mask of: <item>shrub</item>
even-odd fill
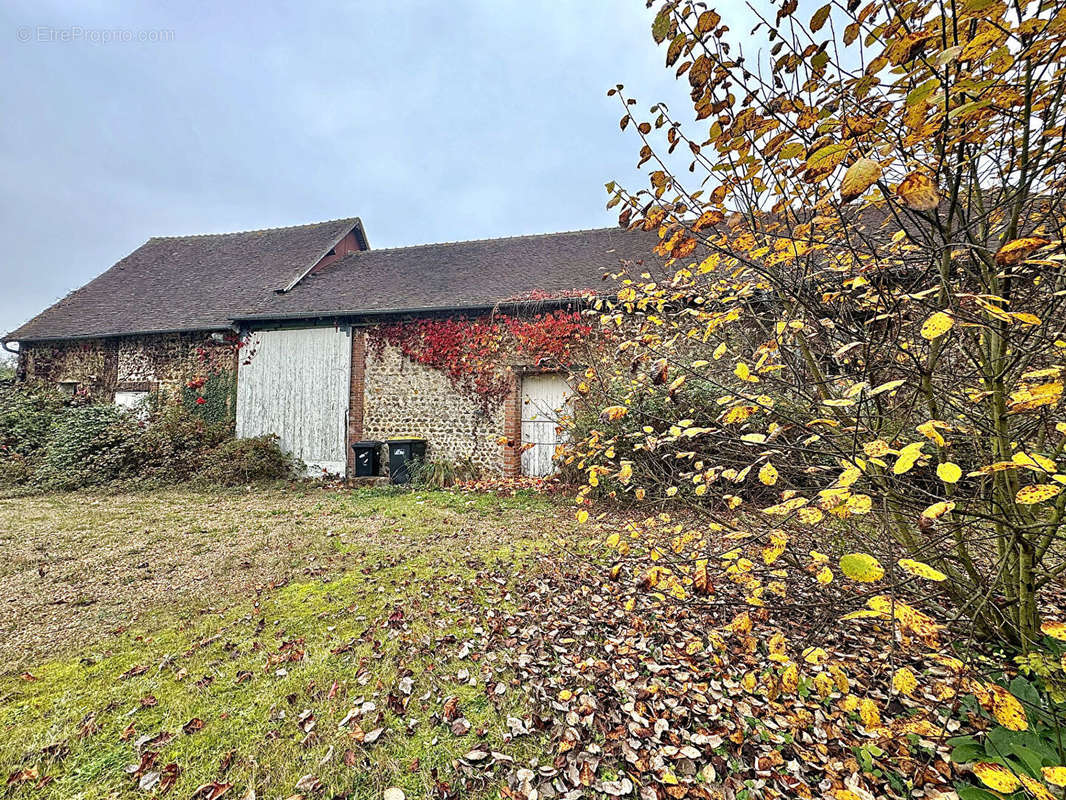
[[[31,457],[43,450],[48,441],[52,424],[55,418],[66,409],[80,400],[56,391],[35,387],[5,385],[0,388],[0,447],[7,453],[16,453],[24,457]]]
[[[410,472],[412,484],[421,488],[435,490],[449,487],[460,481],[475,480],[479,477],[480,469],[468,459],[453,461],[442,458],[436,458],[423,461],[416,461],[410,467]]]
[[[128,432],[124,429],[124,413],[116,406],[97,404],[76,408],[67,408],[53,419],[42,457],[41,468],[37,477],[39,482],[60,487],[69,487],[101,483],[119,477],[121,470],[116,459],[109,457],[113,450],[125,451],[128,445]]]
[[[282,450],[275,435],[266,435],[252,438],[227,439],[205,455],[202,476],[208,482],[229,486],[269,480],[289,480],[301,476],[305,471],[303,464]]]
[[[148,420],[111,404],[93,403],[39,387],[16,386],[0,390],[0,486],[31,485],[41,488],[70,489],[122,480],[173,483],[195,480],[230,485],[262,480],[289,479],[303,473],[296,462],[281,450],[274,436],[239,441],[233,438],[231,420],[213,422],[183,405],[151,405]]]

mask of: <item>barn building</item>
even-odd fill
[[[566,370],[573,367],[589,329],[580,314],[588,292],[610,293],[603,279],[623,261],[640,262],[651,256],[655,234],[605,229],[373,250],[358,217],[298,226],[227,234],[152,238],[101,275],[2,338],[5,347],[19,351],[18,377],[133,406],[155,393],[171,400],[190,399],[234,421],[239,437],[272,433],[313,472],[353,473],[353,442],[407,437],[427,439],[429,457],[467,462],[495,473],[540,475],[550,471],[556,436],[553,414],[567,402]]]

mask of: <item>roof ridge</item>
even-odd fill
[[[385,252],[435,247],[451,246],[526,239],[534,239],[555,236],[573,235],[615,230],[621,232],[627,232],[622,228],[615,226],[606,226],[602,227],[538,233],[532,234],[519,234],[507,236],[489,237],[477,239],[457,240],[378,248],[366,251],[357,251],[347,255],[356,255],[360,252],[371,252],[379,254]]]
[[[296,225],[284,226],[217,233],[186,234],[180,235],[152,236],[147,241],[160,240],[191,239],[232,236],[253,233],[261,233],[279,231],[285,231],[343,223],[355,223],[359,221],[359,217],[347,217],[300,224]]]

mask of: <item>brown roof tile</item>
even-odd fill
[[[573,295],[603,286],[604,274],[618,269],[620,260],[661,263],[651,252],[658,239],[655,234],[611,228],[363,251],[344,256],[319,271],[306,274],[339,239],[361,223],[355,218],[295,227],[217,235],[154,238],[94,280],[8,335],[5,340],[22,341],[224,328],[239,320],[308,318],[484,308],[511,301]]]
[[[578,294],[584,290],[603,291],[605,273],[619,270],[620,260],[662,262],[651,253],[658,239],[655,233],[631,232],[618,227],[374,250],[352,253],[305,279],[288,293],[267,297],[241,319],[341,314],[375,314],[490,307],[503,302]]]
[[[233,317],[307,272],[349,231],[362,228],[358,217],[291,227],[222,234],[153,238],[99,276],[7,335],[4,340],[25,341],[170,331],[223,329],[232,324]]]

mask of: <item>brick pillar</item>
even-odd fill
[[[363,329],[353,329],[351,338],[352,343],[350,390],[348,416],[348,428],[347,469],[350,476],[354,471],[354,454],[350,445],[364,438],[364,409],[365,387],[366,349],[366,335]]]
[[[502,435],[507,438],[507,443],[503,445],[502,463],[504,476],[513,477],[521,475],[521,454],[520,450],[522,442],[521,422],[522,414],[521,377],[511,372],[511,386],[504,401],[504,428]]]

